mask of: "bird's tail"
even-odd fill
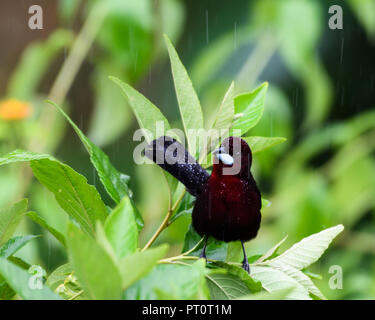
[[[148,146],[145,152],[146,157],[153,161],[185,185],[187,189],[192,195],[197,196],[201,193],[203,187],[209,176],[208,172],[204,169],[200,165],[177,140],[167,136],[163,136],[152,141]]]

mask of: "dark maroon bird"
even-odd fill
[[[251,149],[245,141],[237,137],[226,138],[222,143],[219,149],[215,150],[213,154],[217,160],[210,176],[185,149],[181,144],[171,137],[161,137],[151,142],[146,152],[146,156],[151,159],[183,183],[191,194],[197,197],[192,214],[192,225],[199,235],[206,238],[201,257],[207,258],[205,252],[208,236],[226,242],[241,241],[244,255],[243,268],[250,273],[250,269],[243,243],[257,236],[261,220],[261,194],[250,171],[252,160]]]

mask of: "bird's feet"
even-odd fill
[[[200,258],[204,258],[207,264],[207,259],[206,255],[205,250],[202,250],[201,255],[200,253]]]
[[[207,265],[206,249],[208,237],[206,236],[204,236],[204,243],[202,251],[200,255],[200,258],[204,258],[206,262]]]
[[[242,263],[242,267],[249,275],[250,273],[250,267],[249,263],[247,259],[244,259]]]

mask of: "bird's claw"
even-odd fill
[[[204,258],[207,264],[207,259],[206,255],[204,251],[202,251],[201,255],[200,253],[200,258]]]
[[[243,260],[242,267],[249,275],[250,273],[250,266],[248,260],[246,259],[247,260]]]

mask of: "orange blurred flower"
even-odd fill
[[[0,101],[0,119],[7,120],[18,120],[26,118],[31,114],[31,106],[29,103],[21,101],[14,99],[7,99],[9,100]]]

